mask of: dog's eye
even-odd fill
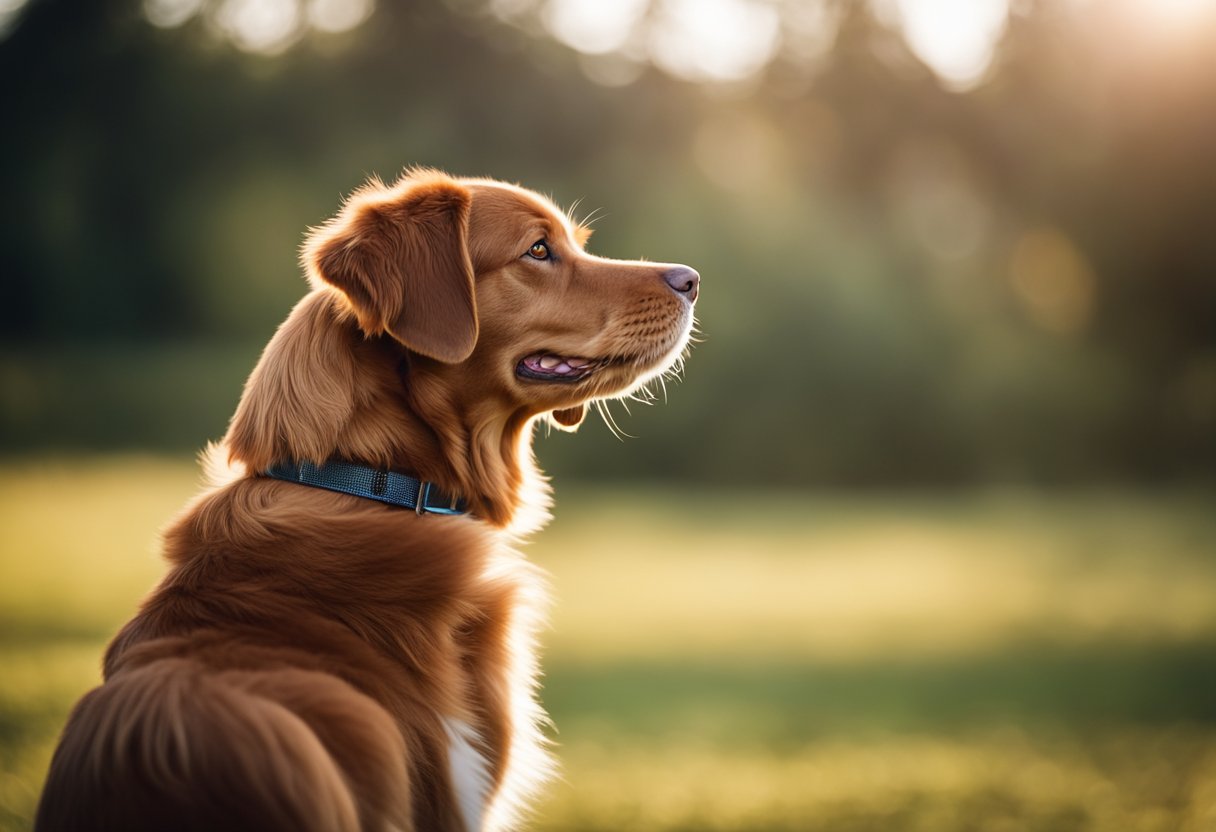
[[[550,256],[549,246],[542,240],[533,244],[526,254],[536,260],[548,260]]]

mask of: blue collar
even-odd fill
[[[463,498],[444,494],[432,483],[407,475],[340,461],[329,461],[319,466],[309,462],[294,463],[284,462],[273,465],[263,473],[269,477],[339,492],[414,510],[418,514],[460,515],[467,513],[466,502]]]

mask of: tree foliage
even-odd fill
[[[295,254],[304,229],[323,220],[364,177],[419,164],[519,181],[600,215],[591,249],[604,255],[691,263],[705,278],[699,313],[706,338],[661,413],[635,412],[624,427],[642,439],[620,445],[605,432],[544,444],[541,455],[559,472],[687,477],[722,483],[893,485],[1210,478],[1216,451],[1216,40],[1210,28],[1154,44],[1099,16],[1047,0],[1018,4],[987,80],[969,93],[950,92],[863,3],[838,3],[834,44],[824,60],[808,63],[788,48],[748,82],[715,85],[684,82],[647,65],[625,86],[604,86],[587,79],[592,62],[550,38],[538,10],[504,23],[482,3],[382,4],[364,25],[340,36],[311,32],[277,56],[243,53],[215,35],[204,12],[177,28],[156,28],[132,0],[32,0],[1,46],[5,215],[0,231],[4,285],[0,420],[8,449],[78,445],[191,447],[218,433],[258,347],[303,289]],[[188,374],[168,360],[185,350],[192,357]]]

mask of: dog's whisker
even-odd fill
[[[579,197],[567,208],[565,215],[570,224],[575,227],[585,225],[577,217],[578,210],[583,201],[583,197]]]
[[[606,215],[602,208],[596,208],[580,220],[579,224],[585,227],[589,227],[600,219]]]
[[[650,388],[650,382],[648,382],[630,393],[627,397],[637,402],[648,406],[654,403],[655,399],[655,395]]]
[[[616,438],[622,441],[627,438],[631,439],[637,438],[621,429],[611,411],[608,400],[596,400],[597,409],[605,423]]]
[[[609,421],[608,417],[605,416],[601,400],[593,400],[591,403],[599,414],[601,419],[616,438],[620,438]]]

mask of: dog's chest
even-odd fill
[[[547,602],[541,573],[512,549],[504,547],[492,552],[474,589],[466,599],[477,614],[462,626],[456,638],[469,696],[465,703],[474,720],[448,715],[444,720],[447,742],[449,775],[454,799],[469,830],[513,828],[521,804],[546,777],[551,764],[543,750],[538,723],[544,717],[535,697],[537,666],[532,645]]]
[[[484,828],[483,818],[492,784],[488,762],[477,749],[478,739],[474,728],[461,720],[447,717],[443,722],[448,741],[448,757],[449,773],[455,800],[467,832],[478,832]]]

